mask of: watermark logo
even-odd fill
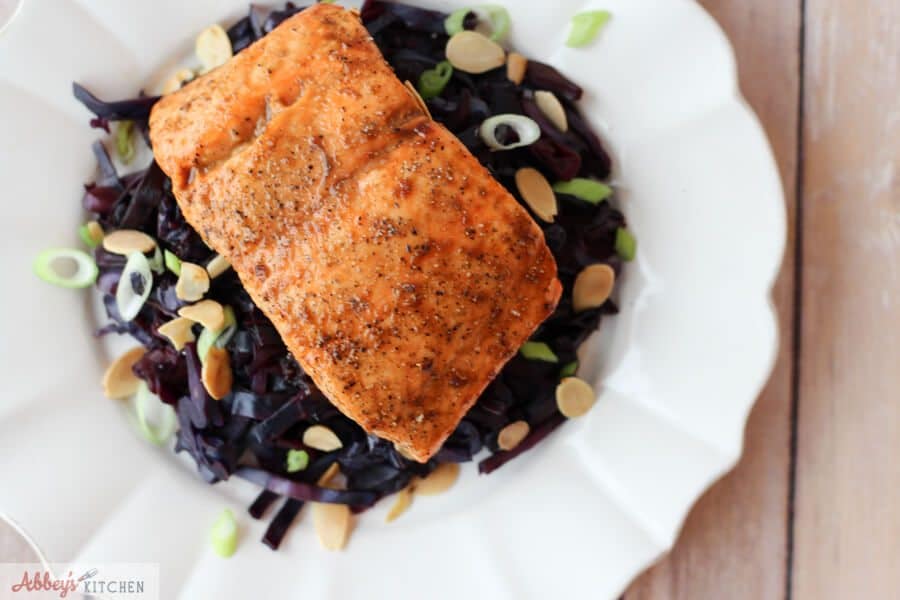
[[[159,565],[150,563],[58,564],[0,563],[0,599],[21,600],[156,600],[160,600]]]

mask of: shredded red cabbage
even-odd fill
[[[106,121],[125,120],[147,120],[152,107],[159,98],[155,97],[140,97],[128,100],[109,102],[100,100],[78,83],[73,83],[73,95],[98,118]]]
[[[413,477],[426,475],[442,462],[469,462],[485,449],[490,455],[479,463],[479,471],[488,473],[537,444],[566,419],[556,410],[555,391],[561,366],[575,360],[577,348],[599,325],[602,315],[618,312],[613,302],[576,314],[571,305],[575,275],[587,265],[604,262],[619,271],[622,266],[615,252],[616,229],[625,226],[624,216],[607,202],[593,205],[570,196],[559,195],[559,214],[553,224],[538,220],[557,263],[564,293],[556,311],[534,335],[549,345],[560,359],[559,365],[514,357],[490,385],[434,458],[424,465],[407,460],[390,443],[368,434],[331,404],[286,349],[273,325],[251,300],[232,270],[214,279],[207,297],[234,308],[238,328],[227,347],[234,375],[233,392],[219,402],[209,397],[201,382],[201,368],[194,343],[179,352],[156,332],[159,326],[176,316],[183,303],[174,295],[176,277],[168,272],[155,276],[150,297],[135,319],[125,323],[117,313],[114,296],[124,263],[123,257],[94,250],[100,273],[98,284],[111,322],[96,333],[129,333],[149,350],[133,370],[162,401],[174,407],[180,424],[175,449],[192,457],[202,478],[211,484],[236,475],[263,488],[248,512],[259,519],[279,500],[284,499],[263,540],[276,549],[305,501],[346,503],[356,512],[407,486]],[[426,102],[434,117],[452,131],[521,203],[513,178],[517,169],[528,166],[542,171],[551,181],[579,176],[608,177],[611,163],[602,143],[572,103],[581,96],[581,88],[550,66],[532,60],[522,86],[511,83],[502,68],[474,76],[456,71],[441,94]],[[173,196],[170,181],[154,162],[144,171],[120,178],[101,143],[94,145],[100,176],[84,188],[83,205],[108,230],[135,228],[156,238],[160,246],[184,260],[202,264],[214,255],[184,219]],[[446,14],[405,5],[371,0],[364,3],[360,16],[399,78],[415,82],[422,72],[444,59]],[[524,113],[539,122],[543,136],[530,147],[491,153],[476,132],[483,119],[498,113]],[[248,15],[227,30],[235,51],[239,52],[302,8],[289,3],[280,11],[251,6]],[[103,102],[75,83],[74,93],[100,120],[133,119],[144,129],[155,98],[142,97],[118,102]],[[538,88],[555,92],[564,104],[571,127],[560,133],[537,109],[532,96]],[[306,427],[323,423],[341,438],[343,448],[327,453],[303,446],[302,437]],[[515,450],[498,451],[497,435],[504,426],[519,419],[529,422],[532,432]],[[347,480],[347,490],[332,490],[316,486],[317,478],[336,461]],[[290,449],[305,449],[311,458],[307,469],[289,474],[285,459]],[[474,13],[463,24],[470,29],[476,25]]]

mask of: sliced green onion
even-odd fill
[[[417,89],[421,97],[426,100],[436,97],[441,93],[452,76],[453,68],[451,64],[447,61],[440,61],[434,68],[423,71],[419,78],[418,82]]]
[[[295,473],[306,469],[309,463],[309,454],[304,450],[296,450],[292,449],[288,451],[286,461],[286,468],[289,473]]]
[[[96,280],[99,270],[93,258],[81,250],[62,248],[53,248],[45,250],[38,254],[33,263],[33,270],[36,275],[48,283],[67,288],[84,288],[93,284]],[[60,273],[56,268],[60,265],[55,264],[60,260],[67,261],[74,261],[75,271],[68,275]]]
[[[502,41],[508,33],[510,26],[510,19],[508,11],[502,5],[491,4],[464,8],[453,12],[445,20],[444,25],[447,35],[452,36],[464,30],[465,17],[471,12],[475,14],[478,20],[476,30],[495,41]],[[483,27],[484,23],[488,27]]]
[[[134,121],[120,121],[116,131],[116,146],[117,152],[121,160],[125,164],[129,164],[136,154],[132,135],[134,128]]]
[[[612,15],[609,11],[600,10],[598,11],[590,11],[577,14],[571,19],[571,28],[566,43],[567,46],[575,48],[584,46],[588,44],[596,37],[600,30],[610,19]]]
[[[154,250],[154,254],[148,261],[150,267],[153,272],[162,275],[165,271],[163,255],[158,245]]]
[[[570,48],[580,48],[591,43],[600,31],[603,26],[607,24],[612,17],[612,13],[607,10],[592,10],[587,12],[579,13],[572,18],[572,24],[566,44]]]
[[[507,150],[532,144],[540,137],[540,128],[535,121],[522,115],[508,113],[490,117],[483,122],[479,129],[479,133],[486,145],[493,150]],[[500,125],[505,125],[515,129],[520,141],[507,145],[502,144],[496,137],[496,130]]]
[[[634,259],[636,255],[636,250],[637,242],[631,232],[624,228],[619,228],[617,229],[615,241],[615,249],[620,258],[626,261],[630,261]]]
[[[78,232],[83,242],[90,248],[95,248],[101,244],[104,236],[103,228],[95,221],[91,221],[80,226]]]
[[[163,445],[176,431],[178,423],[176,413],[172,407],[162,402],[160,398],[151,392],[144,381],[140,381],[135,400],[135,409],[139,431],[145,439],[156,445]]]
[[[176,276],[179,276],[181,272],[181,260],[175,254],[168,250],[163,250],[164,261],[165,267]]]
[[[234,515],[231,510],[225,508],[210,530],[210,543],[214,552],[218,555],[224,558],[228,558],[234,554],[237,548],[238,528]]]
[[[206,355],[215,342],[219,334],[206,328],[204,328],[197,340],[197,344],[196,348],[199,360],[204,364]]]
[[[118,284],[116,292],[116,305],[121,318],[125,321],[132,321],[138,314],[149,296],[153,283],[153,278],[150,263],[144,254],[140,252],[133,252],[129,255]]]
[[[486,22],[490,23],[490,32],[482,31],[480,25],[475,29],[489,36],[494,41],[501,41],[505,39],[510,29],[510,17],[508,12],[503,6],[497,5],[482,5],[472,9],[479,18],[479,24]]]
[[[560,369],[559,376],[560,378],[564,378],[573,376],[576,374],[579,364],[577,360],[569,363],[565,365]]]
[[[91,236],[87,224],[84,224],[79,227],[78,232],[79,236],[84,244],[90,248],[94,248],[98,246],[99,242],[95,241]]]
[[[210,348],[214,345],[220,348],[224,348],[233,336],[237,329],[236,317],[233,308],[229,306],[224,306],[225,321],[222,329],[218,331],[214,331],[207,328],[203,329],[197,341],[197,352],[201,363],[205,362],[205,358]]]
[[[520,354],[525,358],[529,360],[537,360],[552,363],[558,363],[559,359],[550,347],[546,343],[529,341],[524,344],[520,349]]]
[[[464,30],[464,24],[465,18],[471,10],[470,8],[464,8],[455,11],[446,18],[444,24],[445,31],[448,36],[452,36]]]
[[[597,181],[585,178],[575,178],[568,181],[559,181],[553,185],[553,190],[558,193],[572,195],[592,204],[597,204],[609,197],[612,193],[612,189],[607,185]]]

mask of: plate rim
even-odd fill
[[[778,220],[777,224],[778,230],[773,237],[777,242],[777,257],[768,276],[763,298],[753,297],[753,303],[765,301],[768,319],[774,333],[773,343],[767,348],[767,356],[759,356],[760,377],[751,390],[747,390],[749,400],[739,406],[736,398],[735,405],[740,407],[742,431],[737,451],[733,456],[729,454],[721,467],[710,472],[696,488],[686,505],[678,509],[679,518],[673,534],[664,540],[656,540],[662,546],[654,558],[631,576],[626,587],[650,567],[658,562],[671,551],[682,531],[687,518],[699,499],[718,481],[733,470],[743,455],[746,442],[746,428],[749,416],[766,384],[770,380],[779,352],[781,334],[777,310],[774,303],[773,291],[782,268],[787,246],[787,208],[785,202],[784,186],[777,161],[765,130],[758,116],[741,92],[737,61],[733,45],[720,25],[704,7],[694,0],[682,0],[682,4],[690,4],[701,12],[708,25],[718,34],[720,49],[726,51],[729,59],[728,72],[732,93],[722,101],[725,106],[739,106],[741,116],[749,119],[754,134],[763,140],[768,164],[777,186],[777,193],[770,200]],[[26,531],[0,511],[0,518],[12,524],[15,529],[24,536],[43,559],[44,554]],[[17,17],[26,0],[22,0],[16,4],[15,11],[5,26],[0,26],[0,36],[4,33]]]
[[[720,39],[720,46],[728,53],[730,79],[732,92],[726,102],[739,108],[742,116],[749,119],[753,132],[764,141],[765,156],[777,186],[776,196],[771,199],[778,221],[776,260],[772,265],[763,297],[765,301],[767,314],[774,336],[761,370],[760,380],[754,385],[752,399],[743,406],[741,418],[742,426],[737,452],[726,461],[721,468],[714,471],[698,486],[689,503],[681,510],[677,525],[657,555],[631,577],[614,597],[622,596],[637,579],[667,558],[675,548],[689,516],[703,496],[735,469],[745,453],[747,428],[751,414],[765,388],[771,380],[781,347],[783,335],[774,295],[779,276],[783,268],[787,249],[787,210],[784,186],[778,162],[768,135],[759,116],[742,91],[736,49],[722,26],[699,0],[682,0],[695,6]]]

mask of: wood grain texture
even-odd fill
[[[900,342],[900,144],[900,3],[893,0],[807,0],[806,93],[804,135],[805,161],[801,347],[793,597],[798,600],[853,598],[897,598],[900,591]]]
[[[799,50],[800,0],[756,0],[750,3],[731,0],[704,0],[700,1],[722,25],[734,45],[739,66],[742,91],[762,121],[779,164],[786,197],[789,237],[785,259],[774,293],[781,330],[781,345],[776,368],[749,420],[745,438],[745,452],[737,468],[706,493],[691,512],[673,552],[633,583],[624,597],[628,600],[648,600],[725,598],[755,600],[783,597],[786,583],[787,511],[789,483],[794,269],[795,178],[797,169],[797,108],[799,97]]]

